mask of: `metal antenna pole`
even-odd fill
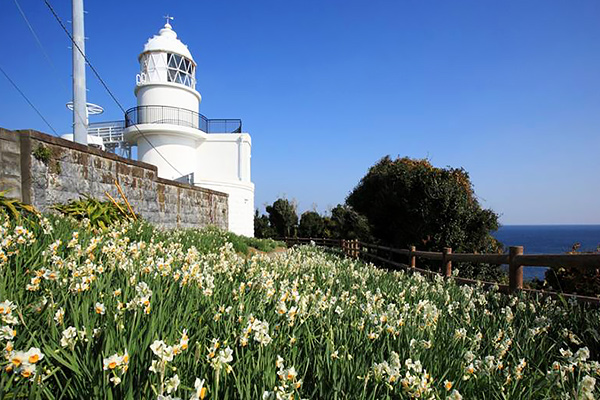
[[[83,0],[72,0],[72,14],[73,36],[72,56],[73,60],[73,117],[74,139],[75,142],[87,145],[87,128],[86,89],[85,64],[84,53],[85,55],[84,30],[84,19]]]

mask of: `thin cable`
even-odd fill
[[[37,43],[41,51],[53,70],[59,78],[60,82],[69,94],[70,91],[69,86],[65,83],[47,52],[46,52],[44,47],[34,29],[17,0],[14,0],[15,4],[33,36]],[[85,124],[86,120],[80,115],[78,111],[74,109],[74,111],[79,121]]]
[[[79,47],[74,40],[71,34],[66,27],[51,5],[47,0],[43,0],[55,18],[67,35],[71,41],[73,46],[77,49],[84,58],[86,62],[89,66],[92,71],[113,100],[121,110],[126,115],[126,111],[113,93],[109,88],[83,51]],[[171,168],[181,176],[184,175],[172,164],[165,157],[150,141],[142,131],[136,125],[132,125],[138,132],[148,143],[160,156]]]
[[[48,126],[54,133],[57,137],[59,135],[56,131],[48,121],[26,96],[20,89],[16,84],[0,66],[0,70],[4,75],[7,79],[21,95],[27,102],[36,112],[40,117]]]

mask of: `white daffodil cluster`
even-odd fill
[[[3,324],[0,328],[0,343],[4,342],[2,352],[5,360],[4,370],[9,373],[13,373],[32,380],[36,374],[36,364],[45,357],[39,348],[35,347],[31,347],[26,351],[18,351],[14,349],[14,341],[17,335],[17,331],[14,326],[20,323],[15,314],[18,306],[13,302],[9,300],[5,300],[0,303],[0,318]]]
[[[0,216],[0,281],[3,298],[19,299],[19,306],[7,300],[0,302],[0,336],[3,358],[1,368],[14,373],[15,398],[28,396],[31,386],[25,375],[37,376],[46,394],[71,385],[62,378],[68,375],[76,388],[103,380],[69,372],[68,357],[74,353],[85,370],[98,370],[102,359],[105,387],[93,389],[102,396],[116,398],[130,392],[137,398],[186,399],[222,398],[235,392],[266,399],[300,399],[300,391],[326,398],[342,393],[352,393],[357,398],[423,398],[446,399],[480,398],[489,387],[499,391],[497,397],[508,398],[533,385],[539,397],[585,399],[598,397],[597,380],[600,374],[592,331],[599,330],[599,311],[571,303],[528,295],[508,296],[483,285],[458,285],[441,278],[400,271],[393,272],[327,253],[317,246],[296,247],[277,254],[237,254],[230,234],[213,229],[161,231],[144,224],[124,224],[93,232],[84,222],[77,225],[15,227]]]
[[[221,344],[218,338],[213,338],[211,341],[211,346],[207,348],[208,352],[207,359],[212,367],[216,370],[218,375],[221,370],[225,369],[226,372],[229,373],[233,370],[230,364],[233,360],[233,350],[228,346],[224,349],[221,348]]]
[[[595,399],[594,393],[596,380],[593,376],[600,376],[600,362],[589,360],[590,352],[586,346],[578,349],[575,353],[568,349],[560,348],[561,361],[554,361],[551,369],[547,371],[547,376],[554,381],[557,387],[564,388],[569,382],[578,382],[577,387],[577,393],[571,393],[576,398],[587,399]]]
[[[129,365],[129,355],[126,348],[123,353],[116,353],[109,357],[103,359],[103,371],[109,371],[111,375],[109,379],[112,384],[116,386],[122,382],[122,378],[125,373],[128,369]]]
[[[35,235],[30,230],[19,225],[12,228],[8,220],[2,221],[0,218],[0,272],[8,261],[10,257],[20,254],[25,247],[32,245],[37,241]]]
[[[260,345],[265,346],[271,343],[272,339],[269,333],[269,323],[250,316],[247,325],[243,330],[240,339],[240,344],[244,346],[248,345],[248,342],[250,335],[253,335],[254,340],[260,344]]]
[[[416,360],[408,359],[402,365],[398,353],[392,351],[389,362],[385,361],[373,365],[372,372],[375,379],[379,382],[383,382],[392,390],[404,393],[411,398],[427,398],[431,396],[432,392],[432,378],[423,367],[420,361]]]
[[[16,336],[17,332],[14,326],[19,324],[19,321],[14,313],[13,313],[17,308],[16,304],[8,300],[6,300],[0,303],[0,319],[3,325],[0,328],[0,340],[6,340],[10,341]]]
[[[149,371],[158,375],[159,379],[159,385],[158,392],[161,396],[165,394],[165,392],[169,395],[177,391],[180,383],[179,375],[175,374],[171,377],[167,377],[168,368],[168,364],[172,362],[175,357],[188,348],[189,338],[187,334],[187,330],[184,329],[180,339],[175,345],[168,345],[162,340],[155,340],[150,346],[151,350],[156,357],[149,368]]]
[[[284,364],[284,359],[278,355],[276,360],[277,374],[280,383],[274,387],[272,391],[264,391],[262,397],[263,400],[287,400],[294,399],[297,393],[299,397],[299,390],[303,383],[301,379],[298,379],[298,374],[293,366],[286,368]]]
[[[150,302],[152,294],[152,290],[149,288],[148,284],[142,281],[136,284],[135,288],[136,292],[136,296],[132,300],[125,304],[125,309],[130,310],[135,310],[139,308],[143,309],[145,314],[149,314],[151,311],[151,306]]]
[[[7,358],[8,363],[5,368],[5,371],[18,374],[25,378],[33,379],[36,373],[36,364],[45,357],[38,347],[32,347],[27,351],[16,351],[12,349],[12,343],[8,342],[4,350],[6,360]]]

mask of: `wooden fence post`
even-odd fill
[[[511,246],[509,249],[509,292],[514,293],[519,290],[523,289],[523,266],[518,264],[515,260],[515,257],[523,254],[523,246]]]
[[[451,277],[452,271],[452,264],[451,260],[448,259],[447,255],[451,254],[453,249],[449,248],[443,248],[442,255],[442,266],[444,269],[444,276],[448,278]]]
[[[410,248],[409,257],[409,265],[411,269],[417,268],[416,267],[416,257],[414,254],[415,250],[416,252],[416,248],[415,246],[411,246]]]

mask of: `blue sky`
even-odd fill
[[[242,118],[245,128],[253,137],[252,171],[258,209],[282,195],[298,201],[300,212],[316,206],[321,212],[342,202],[370,166],[386,154],[430,159],[435,166],[463,167],[469,172],[482,205],[499,213],[503,224],[600,223],[600,1],[517,0],[313,1],[86,1],[86,54],[126,109],[135,105],[133,90],[138,69],[137,57],[147,39],[159,30],[167,13],[175,17],[173,27],[197,60],[197,86],[203,97],[201,112],[210,118]],[[12,0],[6,0],[0,7],[5,49],[0,64],[60,134],[70,131],[71,116],[63,104],[70,100],[71,59],[69,41],[42,1],[18,0],[53,63],[47,62]],[[10,129],[30,128],[47,132],[51,131],[4,78],[0,76],[0,126]],[[104,105],[105,113],[91,121],[123,119],[120,111],[88,69],[88,101]],[[51,1],[62,20],[70,20],[70,1]]]

